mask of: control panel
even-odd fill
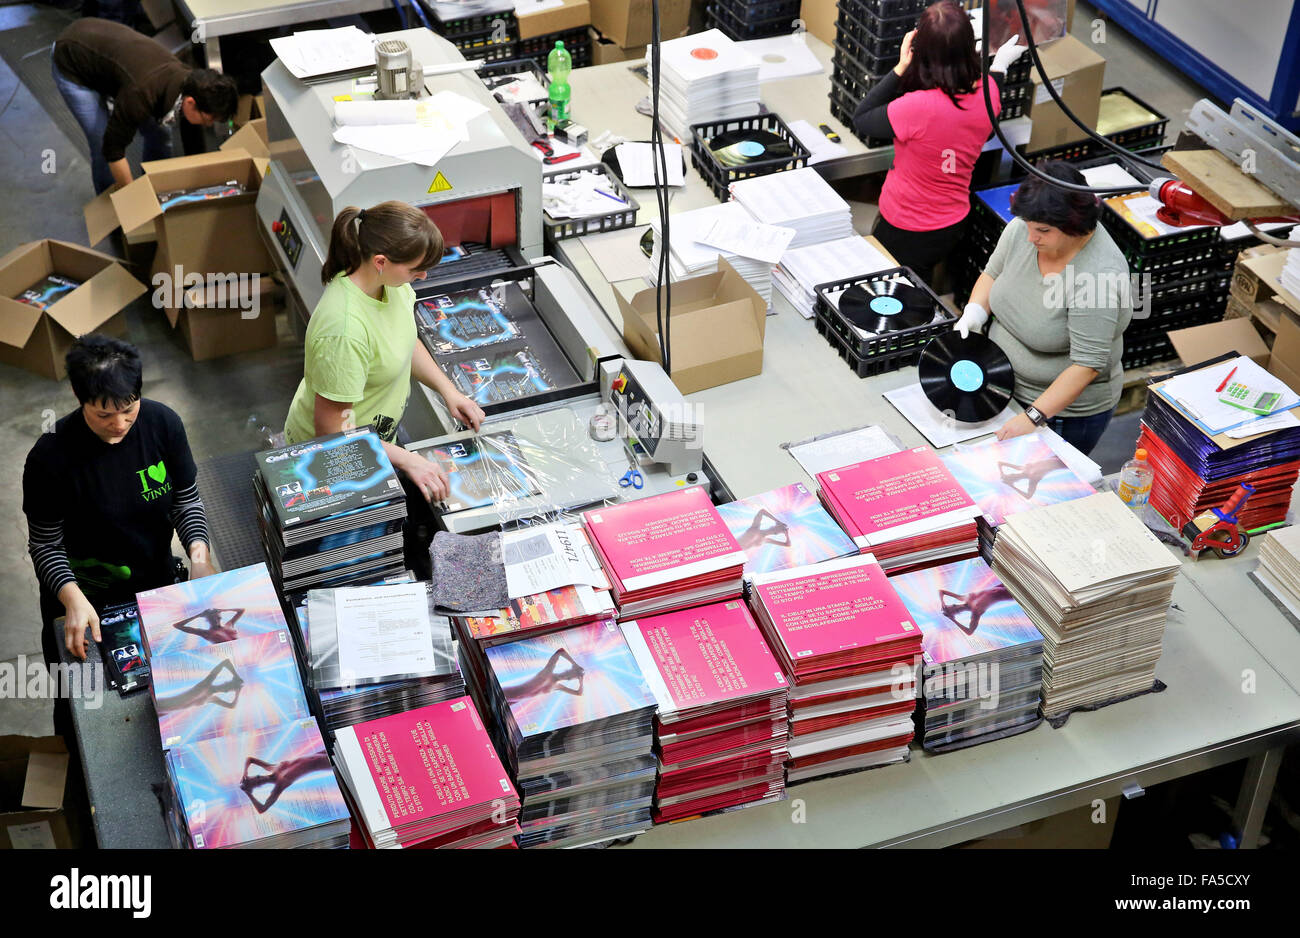
[[[271,231],[284,252],[291,268],[296,268],[303,248],[303,243],[293,226],[286,210],[282,209],[278,220],[271,224]]]

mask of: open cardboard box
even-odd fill
[[[230,284],[213,282],[183,291],[181,305],[167,304],[164,309],[171,325],[180,331],[193,360],[199,361],[272,347],[277,341],[275,317],[282,304],[280,289],[269,274],[258,274]]]
[[[152,272],[170,271],[179,264],[185,272],[262,273],[273,270],[273,260],[257,230],[255,202],[268,162],[239,148],[142,164],[143,175],[121,188],[105,193],[89,204],[84,211],[90,244],[96,244],[118,227],[129,232],[154,223],[159,245]],[[248,191],[236,196],[175,206],[163,213],[160,196],[174,191],[224,183],[231,180],[239,181]]]
[[[58,381],[66,375],[64,356],[77,336],[94,331],[123,335],[127,329],[123,309],[148,289],[131,275],[112,256],[63,241],[48,239],[22,245],[0,259],[0,361]],[[13,299],[49,275],[62,275],[82,284],[43,309]]]
[[[589,26],[591,19],[591,9],[588,0],[561,0],[561,5],[536,11],[516,9],[516,16],[520,40],[527,39]]]
[[[670,317],[672,381],[685,394],[761,374],[767,304],[724,258],[719,258],[717,272],[672,283]],[[629,301],[616,291],[624,322],[623,337],[629,349],[641,360],[660,361],[661,349],[656,320],[654,288],[640,291]]]
[[[1066,35],[1040,51],[1040,59],[1053,85],[1064,102],[1087,127],[1096,127],[1104,81],[1105,60],[1090,47],[1072,36]],[[1084,131],[1065,115],[1044,86],[1038,69],[1031,72],[1034,92],[1026,111],[1033,124],[1025,151],[1032,153],[1086,139]]]
[[[652,14],[652,0],[590,0],[590,24],[620,48],[625,49],[646,45],[651,40]],[[660,0],[660,35],[661,41],[677,38],[686,30],[690,20],[691,0]]]
[[[270,159],[270,149],[268,139],[266,118],[259,118],[247,122],[220,145],[220,150],[227,151],[242,149],[255,158]]]
[[[70,849],[80,845],[80,831],[65,806],[66,785],[69,757],[62,737],[31,737],[14,735],[0,737],[0,849]]]
[[[628,48],[621,47],[614,41],[605,37],[593,28],[589,28],[589,36],[592,47],[592,65],[600,65],[625,61],[632,61],[645,58],[647,45],[640,45]]]
[[[1230,350],[1250,358],[1300,393],[1300,318],[1289,315],[1280,317],[1275,340],[1271,352],[1250,319],[1235,318],[1185,329],[1169,331],[1168,338],[1185,365],[1193,365],[1216,357]]]

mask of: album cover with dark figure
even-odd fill
[[[717,506],[717,511],[746,555],[745,573],[766,572],[811,564],[859,553],[858,548],[824,508],[810,489],[800,482],[769,492]]]
[[[241,184],[233,180],[225,183],[172,191],[158,195],[160,208],[164,212],[181,205],[230,197],[243,194],[248,190]]]
[[[446,511],[462,511],[490,504],[529,497],[540,494],[531,469],[511,431],[500,431],[447,443],[420,453],[427,458],[432,458],[441,464],[448,475],[450,493],[442,504]]]
[[[404,499],[403,490],[379,438],[370,428],[359,428],[260,453],[256,457],[262,480],[281,529],[301,526],[325,517]]]
[[[481,405],[490,405],[509,401],[554,389],[556,384],[547,369],[527,347],[486,352],[482,355],[471,355],[452,361],[439,363],[460,391]]]
[[[80,286],[81,282],[59,275],[50,274],[45,277],[25,290],[15,298],[19,302],[41,309],[47,308]]]
[[[511,302],[527,301],[517,283],[507,283],[502,290],[502,300],[498,300],[489,288],[460,291],[419,300],[416,304],[417,325],[430,352],[435,355],[452,353],[485,347],[518,338],[521,331],[509,312]]]
[[[1096,495],[1096,489],[1078,477],[1044,441],[1032,434],[1001,441],[993,440],[978,445],[964,446],[942,458],[951,473],[976,502],[990,525],[996,527],[1012,515],[1031,508]]]
[[[134,603],[106,607],[100,614],[101,640],[99,644],[108,682],[123,695],[149,686],[150,669],[143,642],[140,619],[137,607]]]
[[[260,563],[140,593],[136,596],[145,654],[150,657],[205,647],[282,630],[287,627],[275,587],[265,564]]]

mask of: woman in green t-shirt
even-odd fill
[[[417,337],[412,281],[421,280],[441,258],[445,248],[440,231],[424,212],[403,202],[391,201],[363,210],[348,206],[335,218],[327,258],[321,274],[325,290],[312,315],[306,334],[303,379],[296,391],[285,425],[286,443],[296,443],[350,427],[372,425],[382,439],[391,462],[429,501],[440,500],[448,494],[448,479],[439,465],[395,445],[397,429],[406,408],[411,376],[442,396],[452,416],[478,431],[485,416],[482,408],[456,389]]]

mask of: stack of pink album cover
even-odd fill
[[[922,633],[873,556],[862,555],[754,576],[750,602],[773,651],[792,682],[790,693],[790,756],[787,783],[907,760],[913,732],[913,715],[916,704],[916,669],[922,645]]]
[[[518,795],[494,748],[475,705],[469,697],[460,698],[344,728],[335,737],[335,759],[367,847],[491,848],[512,846],[520,830],[517,820],[520,806]]]
[[[654,816],[657,822],[669,822],[709,812],[778,800],[784,797],[784,764],[788,756],[787,692],[789,681],[744,602],[735,600],[624,622],[621,627],[657,702],[656,745],[659,763]]]
[[[884,569],[892,573],[921,568],[977,555],[978,547],[976,520],[982,512],[930,446],[922,446],[818,473],[819,499],[863,553],[871,552]]]
[[[585,512],[583,518],[586,530],[611,583],[620,620],[740,597],[746,557],[702,486],[697,486]]]

